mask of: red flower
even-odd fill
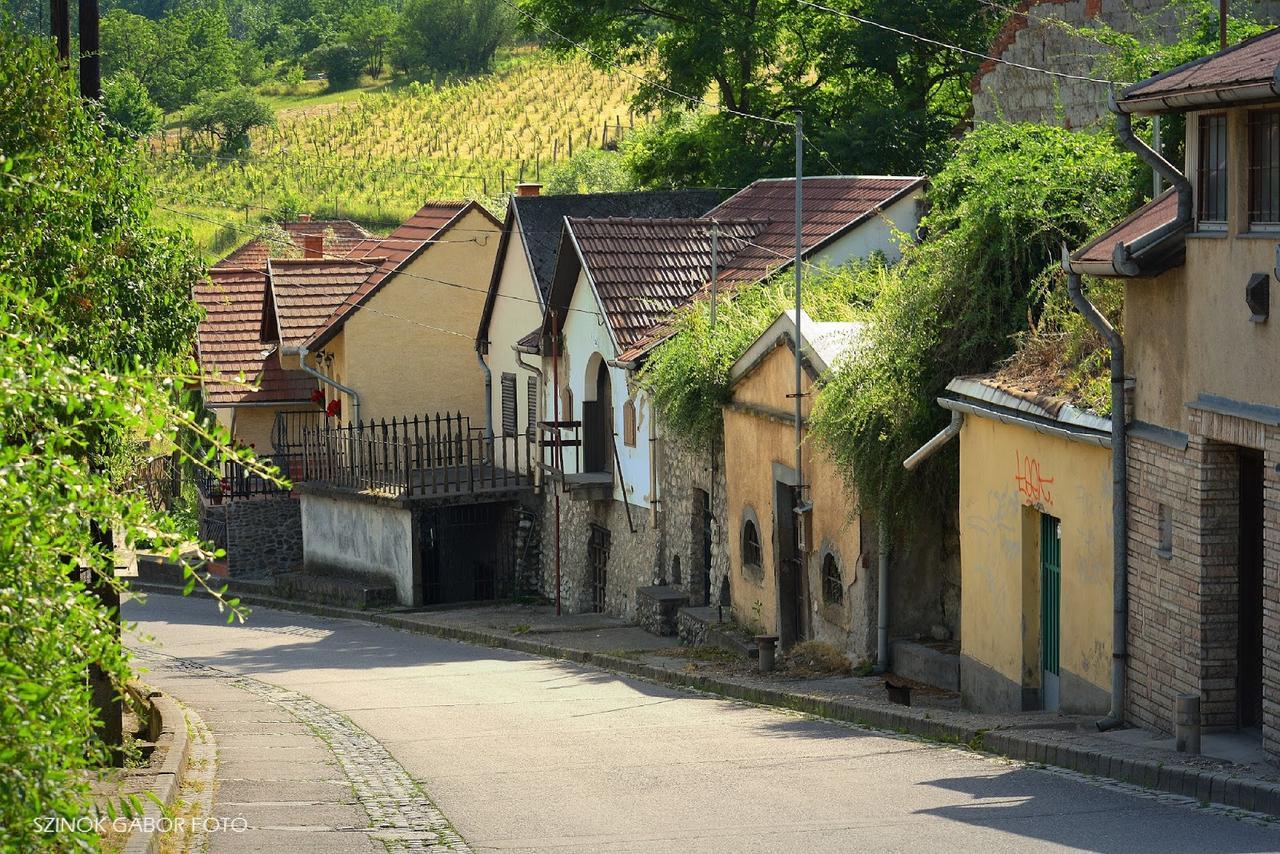
[[[341,409],[341,404],[340,399],[336,398],[329,402],[326,411],[327,416],[336,416],[340,415]]]
[[[319,405],[323,405],[324,401],[324,393],[321,389],[317,388],[311,392],[310,398],[312,403]]]

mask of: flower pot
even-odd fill
[[[776,648],[778,640],[777,636],[760,635],[755,637],[758,651],[758,664],[760,673],[767,673],[774,670],[776,662]]]

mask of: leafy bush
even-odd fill
[[[927,502],[949,502],[954,494],[954,463],[932,462],[913,475],[904,471],[902,461],[943,425],[946,416],[934,400],[952,377],[989,370],[1013,352],[1014,335],[1041,314],[1045,292],[1034,284],[1059,255],[1063,241],[1074,246],[1123,217],[1135,205],[1136,158],[1119,150],[1109,135],[1076,133],[1045,126],[992,124],[979,127],[959,144],[956,156],[935,177],[928,197],[932,208],[924,223],[930,237],[907,250],[901,262],[886,270],[868,310],[868,345],[835,371],[816,401],[814,431],[866,503],[899,524]]]
[[[574,194],[625,191],[635,188],[630,174],[617,153],[599,149],[587,149],[576,154],[571,158],[552,169],[545,185],[545,191],[549,194]]]
[[[80,577],[87,571],[96,584],[114,584],[114,556],[92,532],[91,521],[129,547],[145,539],[161,550],[176,549],[188,538],[170,518],[157,514],[128,480],[126,462],[142,446],[170,448],[182,431],[201,430],[192,413],[176,405],[176,391],[191,377],[189,347],[198,317],[190,291],[202,271],[187,242],[150,225],[150,201],[139,181],[141,148],[106,136],[78,98],[73,76],[60,69],[47,41],[21,38],[0,29],[0,234],[0,472],[0,769],[0,838],[11,851],[93,849],[99,841],[91,831],[40,832],[37,817],[79,818],[90,814],[87,771],[106,760],[106,747],[92,735],[98,719],[84,671],[93,662],[119,685],[128,674],[127,659],[108,615]]]
[[[783,312],[794,308],[794,274],[787,272],[768,283],[742,289],[731,298],[720,297],[717,309],[717,324],[713,333],[710,324],[710,304],[703,299],[695,302],[677,317],[672,338],[653,350],[641,374],[641,381],[652,396],[659,416],[671,431],[703,444],[718,434],[721,426],[721,407],[730,400],[729,371],[734,361]],[[807,273],[802,297],[806,313],[816,321],[853,320],[869,297],[866,287],[883,273],[884,263],[879,258],[864,263]]]
[[[146,89],[132,72],[125,71],[107,79],[104,84],[101,106],[104,114],[110,123],[107,131],[127,139],[148,135],[158,128],[163,117],[163,111],[151,101]]]
[[[311,52],[308,58],[308,66],[325,74],[329,90],[339,90],[351,88],[358,82],[362,68],[365,64],[365,59],[359,51],[345,43],[326,44]]]

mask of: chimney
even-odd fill
[[[298,215],[298,222],[303,223],[308,223],[312,221],[312,215],[308,213],[303,213]]]
[[[515,185],[516,195],[522,197],[532,197],[539,196],[542,184],[533,182],[526,182]]]
[[[324,257],[324,238],[323,234],[303,234],[304,257],[308,259],[319,259]]]

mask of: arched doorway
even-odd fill
[[[586,379],[583,406],[583,438],[584,472],[612,472],[612,435],[613,425],[611,383],[608,366],[603,359],[597,357],[594,361],[594,371],[589,368]]]

